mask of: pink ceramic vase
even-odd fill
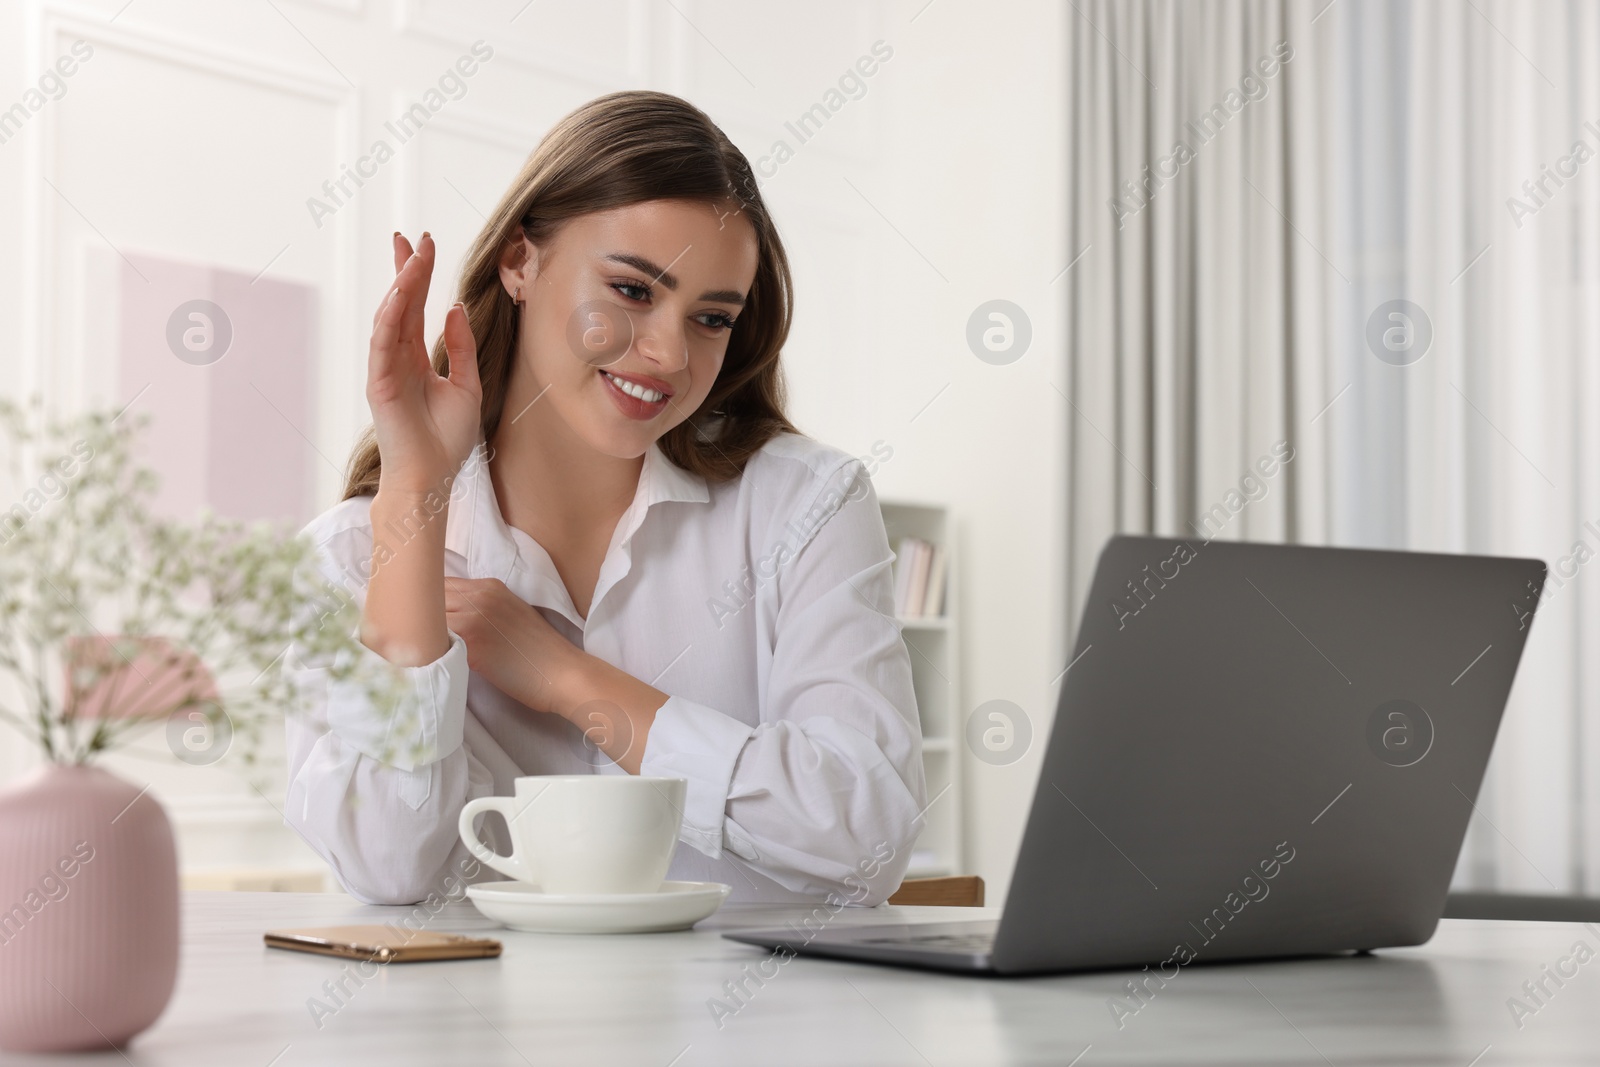
[[[174,839],[166,814],[153,798],[119,777],[93,766],[48,764],[0,794],[0,1048],[16,1051],[108,1050],[107,1045],[119,1046],[154,1022],[168,1004],[175,982],[178,957],[178,879]]]

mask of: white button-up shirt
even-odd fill
[[[452,487],[446,530],[445,574],[500,580],[575,645],[671,695],[656,715],[642,755],[641,774],[687,779],[684,821],[668,879],[725,882],[733,900],[794,901],[836,897],[871,905],[893,892],[905,870],[926,802],[919,725],[908,652],[894,617],[890,551],[876,497],[861,460],[796,434],[781,434],[750,459],[741,477],[715,485],[670,463],[655,445],[646,454],[635,498],[617,523],[586,618],[579,615],[546,550],[501,516],[481,444]],[[464,641],[452,632],[450,649],[433,663],[406,669],[407,713],[385,716],[355,683],[335,680],[292,647],[284,665],[301,696],[287,723],[287,820],[328,863],[343,887],[363,903],[411,903],[498,875],[473,861],[457,835],[458,814],[469,798],[513,794],[518,775],[625,773],[562,717],[530,710],[469,669]],[[341,502],[306,525],[324,574],[363,603],[373,544],[369,495]],[[496,819],[488,822],[500,851],[508,851]]]

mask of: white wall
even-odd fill
[[[874,478],[881,494],[946,502],[959,516],[962,562],[964,713],[993,698],[1012,701],[1030,718],[1034,741],[1013,765],[994,766],[966,757],[966,852],[969,868],[986,878],[993,903],[1002,900],[1037,776],[1065,652],[1063,519],[1065,422],[1072,410],[1055,386],[1065,387],[1063,271],[1073,256],[1065,246],[1065,18],[1074,17],[1067,5],[1031,0],[996,5],[934,0],[906,27],[894,61],[900,62],[883,168],[873,185],[856,182],[905,236],[904,241],[878,219],[876,277],[888,282],[877,315],[884,331],[877,355],[887,382],[873,408],[903,420],[879,435],[896,441],[896,455]],[[1033,327],[1031,347],[1019,361],[1000,367],[979,361],[966,345],[966,321],[979,303],[1007,299],[1025,310]],[[907,21],[923,0],[901,8]]]
[[[388,233],[432,230],[441,248],[432,322],[453,297],[447,282],[485,213],[544,129],[579,102],[619,87],[652,87],[680,93],[706,109],[755,160],[768,154],[785,129],[881,39],[894,53],[839,112],[763,185],[795,262],[797,325],[786,357],[796,420],[809,433],[861,454],[881,439],[895,449],[876,477],[880,495],[948,503],[961,523],[965,617],[963,708],[1004,697],[1026,709],[1036,733],[1030,754],[1008,768],[968,762],[968,864],[1002,892],[1034,781],[1063,655],[1061,511],[1065,401],[1059,393],[1064,219],[1064,7],[1039,0],[979,5],[963,0],[751,4],[722,0],[538,2],[507,23],[516,6],[482,0],[282,0],[275,6],[186,0],[0,4],[0,108],[7,107],[77,38],[91,41],[96,54],[0,153],[0,338],[8,393],[38,390],[63,409],[126,402],[137,386],[116,381],[92,337],[107,309],[84,277],[91,254],[143,252],[305,282],[320,294],[318,408],[302,455],[325,505],[337,499],[337,469],[366,416],[361,391],[366,323],[389,278]],[[154,787],[179,819],[188,866],[304,861],[309,854],[275,829],[276,814],[234,774],[123,760],[119,770]],[[348,205],[316,227],[304,203],[480,37],[497,53]],[[1008,367],[981,363],[965,344],[966,321],[977,304],[1000,297],[1021,305],[1033,322],[1032,349]],[[11,738],[0,739],[0,779],[9,779],[32,758]]]

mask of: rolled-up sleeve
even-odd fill
[[[783,530],[804,531],[803,541],[781,557],[772,587],[771,643],[757,723],[673,695],[658,711],[643,753],[641,774],[683,777],[688,783],[682,840],[714,859],[726,849],[789,890],[816,896],[836,895],[855,903],[875,905],[894,891],[906,870],[926,802],[919,723],[908,651],[894,615],[891,553],[874,491],[859,462],[852,459],[828,476],[795,514],[781,516]]]
[[[343,661],[317,662],[298,644],[290,646],[282,667],[297,696],[285,720],[288,779],[284,819],[329,865],[342,887],[363,904],[410,904],[447,891],[472,864],[457,834],[457,816],[467,800],[493,792],[493,775],[472,752],[466,705],[469,671],[465,643],[452,632],[449,649],[431,663],[399,670],[361,644],[340,653]],[[363,552],[370,553],[370,531],[356,525],[329,533],[315,520],[304,533],[316,543],[318,567],[324,578],[344,588],[359,604],[364,603]],[[374,699],[370,679],[388,678],[384,689],[385,699]]]
[[[325,707],[328,727],[356,751],[407,772],[453,754],[462,744],[469,670],[465,642],[452,632],[448,650],[432,663],[395,670],[399,687],[397,706],[392,713],[378,713],[363,679],[377,677],[389,667],[380,656],[363,645],[353,654],[341,653],[347,661],[356,656],[365,662],[353,664],[356,669],[326,681]],[[309,682],[312,670],[303,668],[298,680]]]
[[[735,766],[756,728],[709,707],[673,695],[657,712],[641,762],[641,775],[684,778],[688,783],[681,838],[709,856],[717,857],[723,845],[725,809]]]

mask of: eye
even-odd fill
[[[609,287],[628,300],[639,302],[649,302],[652,291],[648,284],[628,281],[609,282]],[[711,311],[703,313],[694,317],[694,321],[709,329],[720,331],[732,330],[736,323],[736,319],[724,312]]]
[[[706,312],[695,319],[709,328],[720,330],[731,330],[737,322],[733,318],[722,312]]]

